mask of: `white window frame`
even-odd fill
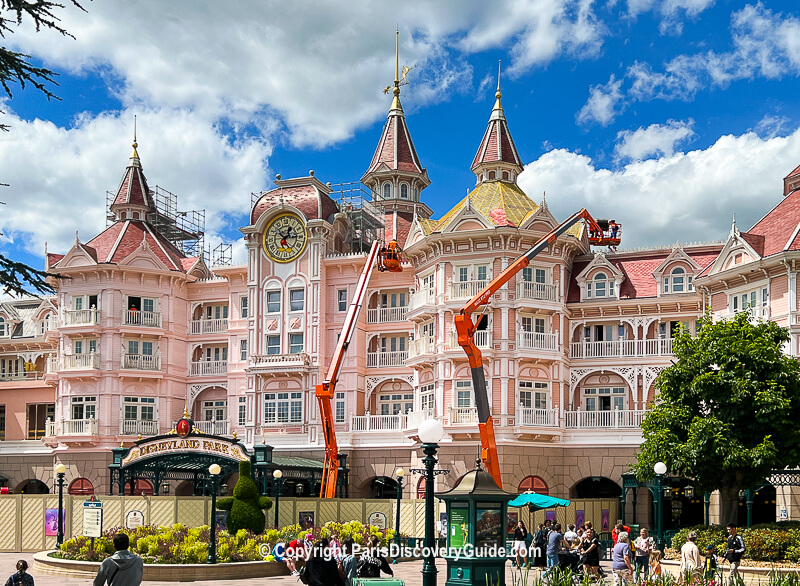
[[[247,360],[248,355],[247,350],[247,339],[241,339],[240,342],[240,361],[242,362],[246,362]]]
[[[305,288],[293,288],[289,290],[289,312],[300,312],[304,311],[305,307]],[[299,300],[294,298],[299,292]]]
[[[524,408],[545,409],[550,409],[550,401],[549,382],[544,381],[526,380],[520,380],[518,384],[519,392],[519,405]]]
[[[97,419],[97,396],[84,396],[74,396],[70,397],[70,418],[74,420],[86,420]],[[82,415],[81,417],[75,417],[76,408],[80,408]]]
[[[278,334],[267,334],[265,339],[266,355],[281,355],[281,336]],[[270,351],[273,349],[277,349],[277,351]],[[278,342],[276,343],[270,343],[272,342]]]
[[[453,395],[454,405],[457,408],[473,408],[476,406],[474,394],[471,380],[456,380],[455,382]]]
[[[627,410],[628,395],[626,387],[601,386],[603,387],[583,387],[581,397],[582,408],[586,411],[596,412],[601,411],[613,411],[618,409],[623,410]],[[609,401],[610,409],[597,409],[600,405],[600,399],[604,397],[609,397]]]
[[[334,401],[334,423],[344,423],[345,421],[346,399],[346,395],[344,391],[336,391]]]
[[[265,309],[267,314],[277,314],[281,313],[282,293],[280,290],[276,290],[267,290],[265,297],[266,308]],[[277,294],[277,301],[271,301],[270,297]]]
[[[241,296],[240,301],[240,315],[243,319],[248,317],[248,310],[249,300],[248,296]]]
[[[428,411],[431,413],[435,413],[435,384],[432,383],[419,386],[420,404],[420,411]]]
[[[238,414],[237,421],[239,426],[243,426],[246,425],[247,421],[246,397],[238,397]]]
[[[128,396],[123,396],[123,403],[122,416],[124,421],[153,421],[157,420],[158,415],[156,398],[152,397]],[[128,417],[129,407],[134,417]]]
[[[213,400],[203,401],[201,407],[201,417],[203,421],[226,421],[228,414],[227,399],[219,399]],[[209,413],[214,418],[209,420]]]
[[[347,289],[337,289],[337,312],[346,312],[348,308],[347,295]]]
[[[303,332],[294,332],[288,334],[288,344],[289,354],[299,354],[303,353],[305,348],[304,343],[305,341]]]
[[[301,424],[303,421],[303,393],[299,391],[272,391],[264,393],[264,424]]]
[[[413,390],[396,391],[385,392],[378,395],[376,403],[379,415],[392,415],[405,414],[410,411],[413,411],[414,399],[414,395]]]

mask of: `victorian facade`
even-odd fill
[[[32,490],[36,480],[50,485],[55,461],[65,462],[76,490],[107,492],[110,448],[169,431],[186,409],[203,433],[237,436],[247,445],[267,443],[283,456],[323,460],[324,446],[314,389],[328,365],[372,239],[398,240],[406,259],[403,273],[373,273],[357,331],[352,338],[333,404],[339,447],[347,457],[351,497],[392,494],[394,470],[418,465],[416,427],[427,417],[441,418],[445,431],[439,466],[451,471],[439,480],[452,487],[479,455],[477,416],[467,360],[456,339],[452,317],[476,293],[559,222],[544,201],[536,203],[516,184],[522,166],[504,112],[499,91],[472,165],[476,185],[463,200],[437,220],[423,199],[430,180],[416,151],[396,87],[383,133],[360,184],[336,187],[313,176],[275,180],[276,188],[256,198],[243,232],[247,246],[247,265],[212,267],[175,246],[158,213],[135,146],[111,207],[110,227],[84,244],[78,238],[66,254],[47,254],[46,269],[60,275],[55,298],[0,304],[0,399],[4,439],[0,444],[0,470],[11,488]],[[660,370],[671,363],[673,337],[679,327],[693,328],[707,306],[719,317],[746,310],[790,328],[792,355],[800,353],[800,312],[796,292],[797,258],[800,254],[800,167],[786,177],[783,201],[747,233],[733,225],[728,241],[613,252],[592,247],[580,224],[559,238],[491,299],[479,323],[476,342],[482,350],[505,487],[535,490],[565,497],[614,496],[641,440],[640,425]],[[286,486],[293,495],[312,494],[316,487],[298,480]],[[623,210],[589,210],[598,217]],[[423,487],[410,482],[407,497]],[[160,490],[142,483],[136,490]]]

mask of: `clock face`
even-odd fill
[[[263,244],[266,254],[276,262],[285,263],[293,261],[300,257],[304,251],[308,240],[308,235],[305,226],[300,218],[294,214],[287,213],[279,215],[272,219],[265,230]]]

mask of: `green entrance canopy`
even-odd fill
[[[521,507],[527,505],[533,510],[554,508],[559,506],[566,507],[572,503],[568,500],[531,492],[527,492],[520,495],[515,499],[507,504],[511,507]]]

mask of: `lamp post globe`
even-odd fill
[[[279,468],[273,471],[273,484],[275,500],[274,526],[277,530],[279,521],[279,513],[278,508],[280,492],[280,487],[282,476],[282,472]]]
[[[210,536],[209,551],[206,563],[212,564],[216,564],[216,507],[217,483],[221,472],[221,468],[218,464],[214,463],[209,466],[210,481],[211,485],[211,495],[212,499],[211,506]]]
[[[662,535],[663,531],[662,522],[663,498],[664,500],[663,487],[663,480],[664,476],[667,472],[667,467],[664,462],[660,461],[654,465],[653,469],[655,473],[655,489],[653,493],[655,510],[656,544],[657,549],[662,547]]]
[[[56,548],[60,547],[63,543],[64,532],[63,529],[63,518],[64,514],[63,501],[63,494],[64,480],[66,472],[66,467],[63,463],[59,463],[55,468],[57,480],[59,500],[58,500],[57,523],[57,535]]]
[[[667,467],[665,463],[660,461],[654,465],[654,470],[655,474],[660,475],[664,475],[667,471]]]
[[[437,444],[442,438],[444,434],[444,430],[441,422],[437,419],[427,419],[421,423],[418,429],[418,433],[420,440],[423,444]]]

